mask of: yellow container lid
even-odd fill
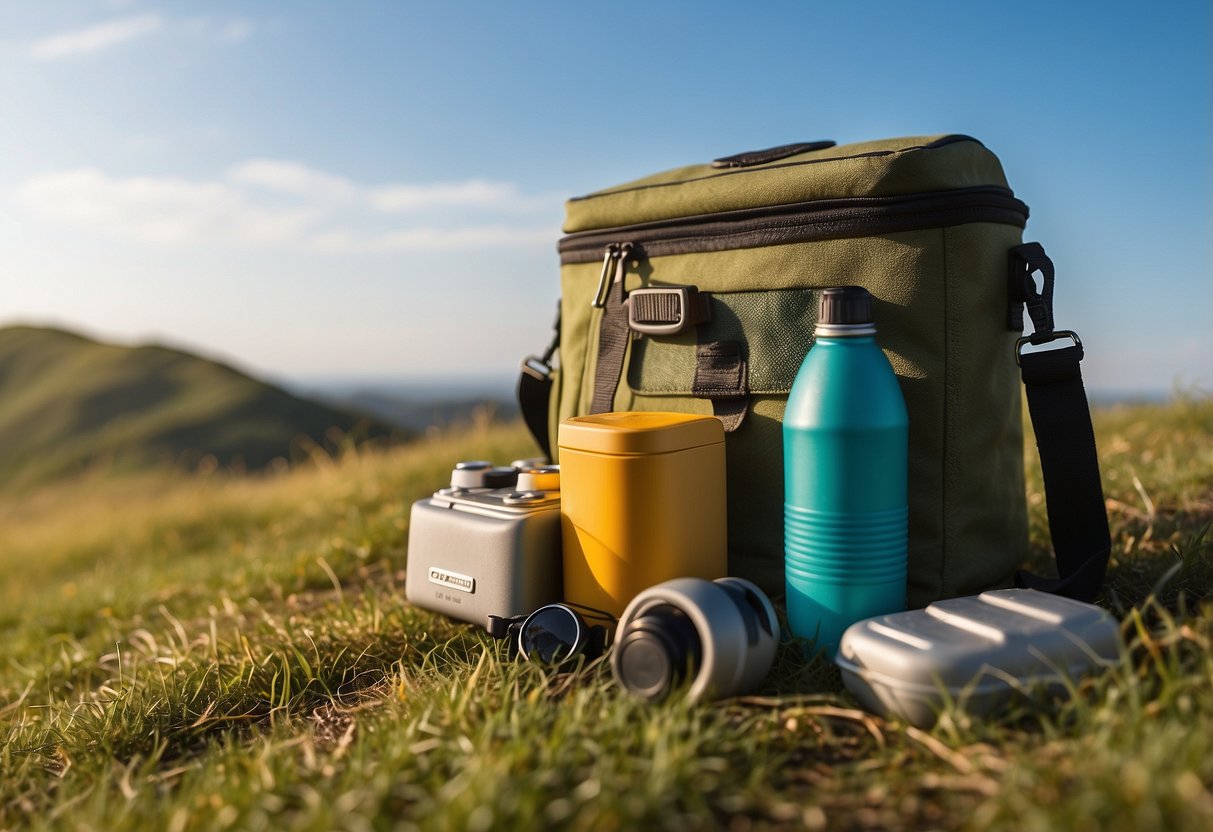
[[[558,444],[561,450],[568,449],[622,455],[667,453],[724,442],[723,424],[717,417],[665,412],[615,412],[569,418],[559,425]]]

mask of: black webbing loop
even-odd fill
[[[552,359],[559,344],[561,328],[561,309],[558,301],[556,318],[553,325],[553,337],[541,357],[530,356],[523,361],[517,389],[517,397],[521,414],[529,431],[547,458],[551,460],[551,447],[548,429],[548,416],[553,384],[552,379]]]
[[[1045,340],[1054,330],[1053,304],[1054,282],[1054,265],[1040,244],[1033,242],[1010,248],[1008,278],[1008,328],[1022,333],[1024,326],[1023,311],[1026,306],[1032,321],[1034,330],[1031,337]],[[1033,274],[1038,271],[1042,274],[1042,290],[1036,290]],[[1032,340],[1036,344],[1042,341]]]
[[[552,359],[559,346],[561,331],[562,313],[560,301],[557,301],[556,310],[556,315],[553,324],[553,336],[541,357],[541,362],[551,368]]]
[[[733,341],[707,341],[696,344],[696,368],[692,390],[694,397],[711,399],[714,415],[722,420],[726,432],[735,431],[744,420],[749,408],[748,365],[743,356],[740,344]]]
[[[624,282],[622,273],[624,260],[620,259],[618,275],[608,290],[599,325],[599,333],[592,399],[589,413],[596,414],[614,411],[614,398],[621,376],[626,353],[631,337],[628,321],[628,312],[625,302]]]

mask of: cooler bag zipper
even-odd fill
[[[573,233],[561,239],[558,246],[562,264],[584,263],[603,258],[603,268],[593,305],[600,306],[613,271],[616,279],[628,256],[652,257],[754,247],[815,240],[855,237],[981,222],[992,222],[1025,227],[1029,208],[1006,187],[984,186],[947,191],[887,197],[858,197],[823,200],[714,213]]]

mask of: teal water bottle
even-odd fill
[[[832,658],[845,629],[858,620],[905,609],[907,570],[907,478],[908,416],[898,381],[876,338],[871,296],[864,288],[849,286],[823,290],[814,340],[791,389],[783,423],[785,494],[785,568],[788,621],[793,634],[811,639]]]

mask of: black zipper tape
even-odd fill
[[[987,186],[891,197],[862,197],[821,200],[707,214],[575,233],[561,239],[558,246],[562,265],[600,260],[606,246],[624,240],[633,243],[636,254],[652,257],[756,247],[819,240],[849,238],[983,222],[1025,227],[1029,208],[1007,188]]]

